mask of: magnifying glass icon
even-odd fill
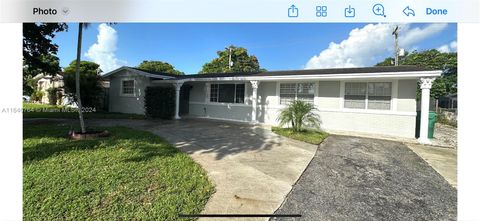
[[[385,12],[384,6],[381,4],[375,4],[372,9],[374,14],[378,16],[381,16],[386,17]]]

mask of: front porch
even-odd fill
[[[219,119],[252,123],[260,123],[270,125],[276,125],[276,117],[279,110],[287,105],[281,104],[282,95],[280,91],[283,83],[293,81],[262,81],[258,80],[240,81],[216,81],[160,80],[153,83],[172,85],[175,89],[175,119],[179,119],[183,116],[198,117],[213,119]],[[405,137],[413,138],[414,124],[408,127],[400,126],[407,124],[414,120],[416,107],[406,107],[413,111],[406,112],[402,106],[406,95],[410,99],[415,99],[416,94],[414,85],[417,80],[422,90],[420,135],[418,141],[425,144],[431,143],[428,137],[428,118],[430,89],[435,77],[424,77],[417,79],[384,79],[380,80],[366,79],[365,82],[391,82],[393,92],[391,94],[390,108],[386,110],[352,109],[344,107],[345,83],[353,80],[342,80],[338,81],[337,95],[331,83],[336,81],[313,81],[312,86],[311,102],[315,104],[319,112],[323,117],[324,129],[329,130],[374,133],[395,136],[396,131],[405,130]],[[227,84],[234,85],[230,88],[241,88],[237,86],[242,84],[242,90],[233,89],[229,93],[231,98],[214,97],[211,93],[218,93],[218,84],[223,85]],[[379,128],[371,130],[356,126],[361,122],[365,124],[373,124],[368,128]],[[331,103],[329,108],[324,107],[327,101]],[[218,102],[222,99],[229,102]],[[405,89],[406,84],[412,85]],[[215,83],[217,88],[212,88]],[[242,96],[237,95],[242,92]]]

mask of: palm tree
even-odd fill
[[[287,107],[281,110],[280,114],[277,119],[279,122],[280,126],[288,125],[290,123],[292,128],[294,132],[299,132],[303,131],[304,126],[307,126],[317,128],[320,124],[320,119],[319,115],[313,112],[317,110],[313,104],[304,101],[298,100],[294,100],[296,101],[291,102]]]
[[[75,80],[76,92],[77,104],[79,116],[81,130],[82,134],[86,132],[83,114],[82,111],[82,107],[80,89],[80,61],[82,42],[82,36],[83,28],[86,28],[90,25],[87,23],[79,23],[78,32],[77,52],[76,57],[76,63]]]

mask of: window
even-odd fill
[[[218,86],[220,85],[216,84],[211,84],[210,89],[210,102],[218,102]]]
[[[344,108],[363,109],[368,109],[389,110],[391,106],[391,96],[392,86],[390,82],[372,82],[368,83],[362,82],[346,82],[345,85]]]
[[[210,87],[210,102],[229,103],[244,103],[245,84],[211,84]]]
[[[134,80],[123,80],[122,83],[122,94],[127,95],[134,95]]]
[[[314,83],[281,83],[280,86],[280,104],[287,104],[292,101],[295,100],[300,100],[308,102],[313,103],[314,97]]]
[[[391,99],[391,83],[369,83],[368,86],[368,109],[373,109],[388,110],[390,109]]]
[[[344,101],[345,99],[344,106],[346,108],[365,109],[366,91],[367,83],[345,83],[345,94]]]

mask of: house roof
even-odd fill
[[[428,71],[428,69],[416,66],[380,66],[376,67],[372,67],[350,68],[340,68],[318,69],[291,70],[275,71],[270,71],[251,73],[213,73],[205,74],[183,75],[176,75],[175,77],[179,79],[202,78],[232,77],[252,77],[256,76],[260,77],[275,76],[298,75],[316,75],[339,74],[366,73],[398,72],[409,72]]]
[[[176,75],[165,73],[146,71],[132,67],[123,67],[103,75],[105,78],[124,69],[128,69],[136,73],[161,80],[176,81],[200,81],[209,79],[214,80],[224,80],[247,79],[280,79],[305,77],[306,78],[335,76],[336,77],[366,77],[380,75],[387,75],[391,76],[396,75],[402,75],[406,76],[412,74],[418,75],[418,73],[423,73],[418,76],[431,76],[429,75],[439,76],[442,72],[416,66],[377,66],[375,67],[345,68],[313,69],[299,70],[270,71],[247,73],[214,73],[204,74],[182,75]]]

